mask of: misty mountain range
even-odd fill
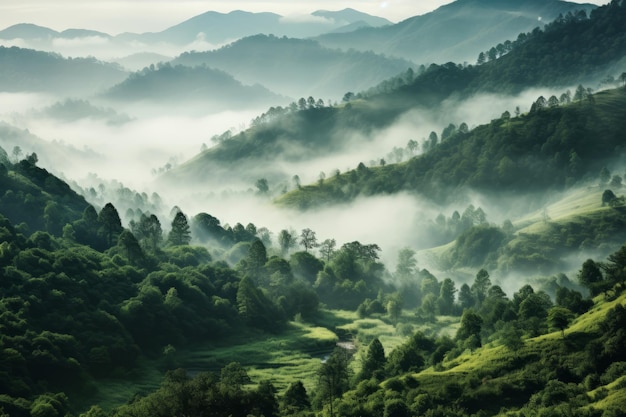
[[[293,97],[307,97],[311,95],[323,98],[340,98],[346,91],[361,91],[414,66],[411,62],[401,59],[392,59],[372,52],[342,51],[321,46],[317,41],[262,35],[257,35],[242,39],[216,50],[204,52],[187,52],[174,59],[171,63],[189,66],[204,65],[225,71],[244,83],[259,83],[275,92]]]
[[[526,32],[553,20],[561,14],[582,10],[589,12],[597,6],[586,4],[580,4],[557,0],[526,0],[522,1],[504,0],[458,0],[424,15],[416,16],[395,24],[384,19],[349,9],[338,11],[317,11],[308,16],[297,19],[270,13],[255,13],[236,11],[228,13],[206,12],[159,32],[141,34],[128,32],[113,36],[92,30],[72,29],[61,32],[32,24],[18,24],[0,31],[0,39],[11,40],[18,39],[37,49],[56,50],[55,39],[69,39],[77,42],[98,39],[97,43],[90,42],[90,53],[98,57],[98,49],[134,45],[131,53],[144,52],[163,53],[162,46],[167,44],[203,50],[212,49],[248,36],[260,34],[298,38],[315,38],[326,47],[370,51],[412,61],[417,64],[474,61],[479,52],[500,42],[515,39],[519,33]]]
[[[605,8],[595,11],[591,18],[570,14],[547,26],[545,30],[522,35],[507,54],[481,65],[466,66],[450,63],[439,66],[433,65],[413,78],[399,77],[398,85],[389,91],[373,89],[359,99],[344,105],[331,108],[313,108],[295,112],[286,110],[282,116],[273,118],[250,129],[215,147],[168,173],[168,180],[189,182],[208,181],[213,177],[218,179],[233,164],[243,163],[247,165],[258,166],[256,162],[276,160],[279,155],[287,161],[303,157],[316,158],[332,155],[342,150],[346,152],[357,145],[345,138],[360,137],[361,145],[376,140],[381,133],[411,111],[419,114],[446,113],[451,106],[459,105],[477,95],[486,94],[508,95],[518,94],[529,88],[553,87],[565,89],[570,85],[594,83],[623,66],[626,55],[626,30],[616,32],[615,27],[626,28],[626,15]],[[268,168],[268,173],[275,180],[277,165]],[[249,182],[254,172],[241,172]],[[610,42],[613,48],[593,48]],[[444,120],[440,123],[460,123],[464,120]],[[620,106],[609,108],[616,111]]]
[[[124,33],[114,36],[101,32],[79,29],[71,29],[60,32],[44,27],[26,23],[17,24],[0,31],[0,39],[19,39],[35,41],[51,40],[55,38],[73,39],[89,37],[100,37],[113,41],[151,43],[163,42],[181,45],[185,45],[199,39],[215,44],[221,44],[244,37],[261,33],[300,38],[319,35],[323,33],[368,27],[378,27],[392,24],[388,20],[351,9],[345,9],[340,11],[319,10],[310,15],[292,19],[273,13],[253,13],[239,10],[228,13],[222,13],[211,11],[196,16],[160,32],[138,33]]]

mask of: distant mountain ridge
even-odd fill
[[[92,30],[82,29],[67,29],[61,32],[45,27],[29,23],[21,23],[19,24],[13,25],[1,31],[0,32],[0,39],[5,39],[9,40],[14,39],[23,39],[28,40],[32,39],[61,38],[69,39],[80,38],[95,36],[106,38],[111,38],[112,36],[106,33]]]
[[[104,94],[106,98],[128,102],[145,101],[156,103],[162,102],[169,105],[173,99],[177,101],[196,101],[205,104],[213,103],[220,109],[248,108],[268,105],[282,99],[259,84],[249,86],[244,85],[225,72],[205,67],[196,67],[192,68],[179,65],[173,66],[167,63],[131,74],[126,80],[112,87]]]
[[[220,49],[204,52],[186,52],[171,62],[188,66],[205,65],[225,71],[245,83],[252,84],[257,82],[278,93],[296,98],[311,96],[326,99],[330,98],[339,99],[348,91],[360,91],[407,70],[415,65],[411,62],[400,59],[393,59],[369,52],[345,51],[334,50],[321,46],[316,41],[263,35],[257,35],[241,39]]]
[[[67,59],[56,54],[15,47],[7,48],[0,46],[0,91],[9,92],[36,91],[57,92],[68,94],[85,93],[89,94],[94,93],[109,87],[123,80],[127,76],[126,72],[116,65],[100,62],[93,58],[83,58]]]
[[[163,42],[184,45],[200,40],[216,44],[221,44],[260,33],[302,38],[316,36],[355,24],[375,27],[389,25],[393,23],[386,19],[374,16],[351,9],[337,11],[320,10],[306,16],[284,16],[274,13],[265,12],[255,13],[238,10],[227,13],[209,11],[193,17],[159,32],[137,33],[128,32],[113,36],[102,32],[80,29],[70,29],[60,32],[30,23],[22,23],[11,26],[0,31],[0,39],[42,40],[56,38],[80,38],[96,36],[119,42],[138,41],[148,43]]]
[[[319,36],[317,40],[324,46],[346,49],[369,50],[411,60],[417,63],[475,62],[478,55],[485,47],[516,38],[519,33],[530,31],[557,18],[561,14],[578,10],[584,10],[588,13],[597,6],[590,4],[580,4],[557,0],[457,0],[426,14],[409,18],[397,24],[378,28],[364,28],[348,33],[330,33]]]

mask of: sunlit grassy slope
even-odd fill
[[[451,360],[445,359],[442,368],[435,369],[431,367],[421,372],[410,375],[424,391],[437,390],[449,384],[462,383],[473,380],[477,390],[488,389],[488,385],[506,384],[513,386],[521,386],[531,376],[524,368],[534,363],[538,364],[550,357],[562,357],[569,361],[575,360],[581,352],[577,352],[577,346],[594,339],[600,330],[599,326],[609,310],[619,304],[626,305],[626,292],[614,300],[609,301],[600,296],[595,299],[595,305],[591,310],[575,319],[573,323],[565,330],[565,338],[557,331],[525,340],[524,345],[516,353],[501,345],[491,343],[472,352],[468,351]],[[626,404],[626,376],[586,393],[593,399],[592,406],[601,410]],[[600,390],[604,390],[602,395],[596,395]]]
[[[612,207],[602,204],[602,192],[611,186],[605,185],[592,185],[583,187],[555,196],[553,200],[544,207],[514,220],[515,233],[504,241],[497,254],[496,261],[485,266],[488,270],[507,272],[518,270],[547,274],[557,272],[570,272],[564,259],[571,255],[578,257],[598,257],[599,260],[618,249],[626,240],[626,210],[622,207]],[[423,264],[442,266],[441,260],[449,259],[455,248],[456,241],[441,246],[422,251],[417,255]],[[477,268],[460,269],[454,273],[458,275],[467,272],[471,280]],[[621,189],[613,187],[613,191],[618,195],[622,193]]]

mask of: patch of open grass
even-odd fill
[[[181,360],[183,367],[193,372],[206,371],[216,372],[230,362],[239,362],[247,369],[252,381],[257,382],[266,379],[270,380],[279,391],[286,389],[289,384],[301,379],[307,389],[312,388],[314,384],[314,377],[322,358],[333,350],[338,338],[335,333],[322,327],[298,323],[290,323],[289,328],[280,334],[221,346],[200,346],[183,353]]]
[[[137,368],[130,373],[122,375],[115,379],[111,378],[97,380],[97,393],[93,396],[85,398],[85,404],[76,404],[76,408],[79,409],[95,404],[97,404],[105,410],[111,410],[116,407],[126,403],[136,395],[145,395],[154,391],[158,388],[164,375],[162,371],[160,371],[158,362],[144,360],[139,363]]]

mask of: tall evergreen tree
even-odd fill
[[[367,354],[363,361],[361,371],[357,379],[361,380],[370,379],[372,376],[379,380],[383,379],[383,373],[386,363],[384,348],[382,344],[378,338],[375,338],[370,344],[368,348]]]
[[[123,230],[118,212],[114,206],[109,202],[103,207],[98,216],[98,222],[100,226],[99,232],[104,238],[108,247],[111,247],[116,240],[117,237]],[[85,215],[90,215],[86,211]]]
[[[172,222],[171,226],[171,230],[168,237],[168,241],[171,245],[175,246],[182,245],[188,245],[191,240],[190,228],[186,217],[182,211],[178,211],[175,216]]]

